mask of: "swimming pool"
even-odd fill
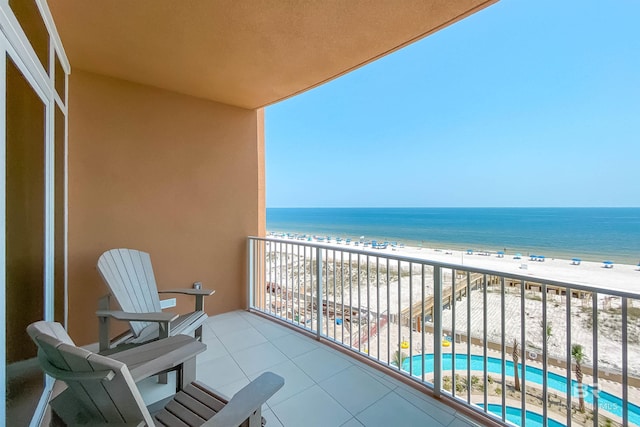
[[[412,363],[412,369],[411,374],[415,376],[421,376],[423,371],[431,373],[434,367],[433,354],[424,354],[424,367],[421,363],[423,355],[416,355],[404,360],[402,366],[403,370],[409,372],[410,360]],[[598,392],[598,407],[610,413],[622,417],[622,399],[602,390]],[[563,376],[548,371],[547,380],[547,387],[566,394],[567,379]],[[542,385],[543,373],[541,369],[531,366],[526,366],[526,381]],[[502,363],[501,359],[491,357],[487,359],[487,371],[492,374],[502,375]],[[628,415],[630,423],[640,425],[640,406],[628,402]],[[471,355],[471,371],[484,371],[484,357],[479,355]],[[457,372],[466,372],[468,360],[467,354],[457,354],[455,366]],[[593,404],[593,390],[591,386],[583,384],[583,391],[586,404]],[[452,354],[443,354],[442,371],[452,371]],[[513,377],[513,362],[506,360],[506,376]],[[578,395],[577,380],[572,380],[572,395],[575,399]],[[522,375],[522,364],[518,364],[519,368],[519,374]]]
[[[516,407],[506,406],[506,420],[516,425],[521,425],[522,418],[521,417],[521,409]],[[544,424],[542,415],[530,411],[526,411],[526,427],[544,427]],[[502,406],[498,404],[488,404],[488,411],[497,416],[502,417]],[[548,419],[547,426],[550,427],[564,427],[564,424],[558,422],[552,419]],[[484,407],[481,403],[479,406]]]

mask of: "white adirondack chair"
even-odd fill
[[[55,422],[61,422],[68,426],[114,424],[132,426],[152,426],[257,427],[265,424],[261,414],[261,405],[284,385],[284,379],[270,372],[264,373],[237,393],[228,401],[200,382],[194,381],[178,392],[156,413],[146,407],[127,365],[115,359],[97,354],[75,346],[60,324],[41,321],[32,324],[26,329],[38,347],[38,357],[41,368],[49,375],[66,383],[67,389],[63,391],[50,402]]]
[[[201,289],[173,289],[158,291],[149,254],[134,249],[113,249],[101,254],[97,264],[98,272],[112,293],[100,299],[97,315],[99,319],[99,338],[100,352],[104,352],[120,344],[139,344],[155,339],[181,334],[190,334],[194,331],[196,339],[201,340],[202,324],[208,317],[204,310],[204,297],[211,295],[216,291]],[[181,315],[161,311],[159,293],[177,293],[195,296],[195,311]],[[112,340],[110,336],[110,318],[129,322],[130,330]],[[110,310],[109,304],[110,296],[113,296],[122,310],[118,311]]]

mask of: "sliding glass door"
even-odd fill
[[[5,142],[6,164],[6,232],[6,288],[5,305],[6,327],[7,407],[11,410],[21,406],[21,412],[34,413],[38,400],[23,398],[26,394],[39,397],[44,389],[44,377],[38,371],[35,361],[36,351],[24,330],[30,323],[45,318],[46,291],[45,270],[45,187],[46,105],[16,66],[11,57],[6,57],[6,138]],[[22,416],[17,419],[27,418]]]
[[[1,413],[6,425],[25,426],[36,424],[42,415],[52,383],[41,372],[37,363],[35,346],[26,333],[26,326],[32,322],[44,319],[65,322],[66,314],[66,103],[68,64],[57,38],[44,0],[0,0],[0,86],[3,92],[0,104],[4,127],[0,134],[0,169],[4,184],[0,190],[0,216],[4,225],[0,230],[0,290],[5,314],[2,319],[2,367],[5,402]]]

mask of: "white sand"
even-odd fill
[[[470,256],[461,251],[449,251],[424,248],[411,248],[402,249],[402,254],[423,259],[491,270],[503,273],[523,275],[533,278],[561,281],[588,285],[606,289],[634,292],[640,299],[640,270],[637,266],[621,264],[615,264],[613,268],[604,268],[602,263],[586,261],[582,261],[580,265],[572,265],[570,260],[546,258],[544,262],[536,261],[531,261],[525,255],[521,260],[513,259],[513,254],[508,254],[501,258],[494,254],[488,256],[475,254]]]
[[[404,256],[418,259],[495,271],[504,274],[522,275],[532,278],[561,281],[577,284],[593,286],[605,289],[624,291],[635,293],[637,298],[640,298],[640,267],[626,264],[616,264],[611,268],[604,268],[602,262],[582,261],[580,265],[572,265],[571,260],[546,258],[544,262],[532,261],[524,253],[521,259],[515,259],[513,254],[507,254],[501,259],[495,254],[487,255],[481,255],[477,252],[471,256],[464,251],[414,247],[394,248],[390,246],[386,249],[382,250],[367,248],[344,243],[338,244],[334,240],[330,243],[318,243],[323,247],[356,251],[363,254]],[[296,244],[291,240],[284,238],[281,240]]]

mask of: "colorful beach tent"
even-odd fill
[[[606,268],[613,268],[614,263],[612,262],[614,261],[605,260],[607,261],[603,261],[603,267]]]
[[[572,258],[572,264],[575,265],[580,265],[581,261],[581,259],[579,258]]]

